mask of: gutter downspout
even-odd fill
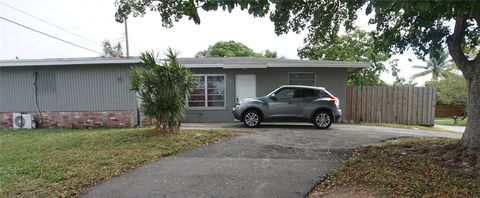
[[[37,110],[37,112],[39,116],[39,125],[43,124],[42,123],[43,116],[42,115],[39,108],[38,101],[38,88],[37,83],[38,73],[36,72],[34,72],[34,83],[33,81],[34,89],[34,94],[35,106]]]

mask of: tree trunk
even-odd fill
[[[468,149],[479,150],[480,152],[480,70],[477,68],[475,73],[471,79],[467,79],[468,92],[467,111],[467,119],[468,117],[466,129],[464,133],[460,142],[462,146]],[[476,67],[479,68],[478,64]]]
[[[467,113],[468,120],[467,121],[467,126],[460,142],[461,148],[472,152],[480,158],[480,51],[473,60],[469,60],[464,53],[461,46],[465,36],[466,26],[466,18],[464,14],[458,14],[455,18],[455,25],[453,33],[447,39],[447,45],[452,59],[462,72],[467,81],[468,90]],[[480,10],[475,10],[474,18],[477,22],[477,24],[480,23]]]
[[[438,75],[434,72],[432,72],[432,80],[433,82],[437,82],[438,80]]]

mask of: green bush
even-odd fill
[[[437,92],[437,104],[460,104],[465,105],[467,98],[467,87],[465,78],[463,76],[451,73],[444,78],[436,82],[432,81],[426,83],[426,87],[435,87]]]
[[[191,71],[183,65],[178,62],[177,58],[178,52],[168,48],[166,55],[168,59],[159,65],[156,62],[158,56],[153,52],[145,52],[141,53],[140,58],[144,64],[140,66],[131,67],[130,78],[131,90],[135,91],[138,97],[142,100],[144,107],[144,112],[146,116],[154,120],[156,128],[165,130],[169,132],[173,132],[179,128],[182,120],[184,118],[187,108],[187,100],[196,83],[196,81]]]

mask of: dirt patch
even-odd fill
[[[475,160],[465,161],[457,145],[456,140],[437,138],[403,138],[388,141],[378,145],[354,149],[352,157],[327,177],[307,197],[427,197],[480,197],[480,181],[478,165]]]

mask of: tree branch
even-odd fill
[[[461,44],[465,35],[466,25],[466,21],[465,17],[463,13],[459,13],[455,18],[455,25],[453,34],[447,37],[447,44],[449,52],[452,57],[452,59],[466,77],[470,77],[471,74],[472,76],[472,69],[470,66],[469,68],[470,62],[468,59],[465,55],[462,49]]]
[[[479,25],[480,27],[480,8],[477,7],[475,10],[475,7],[472,11],[472,17],[476,22],[478,27]],[[474,65],[478,65],[476,66],[480,68],[480,48],[474,60],[472,61]]]

